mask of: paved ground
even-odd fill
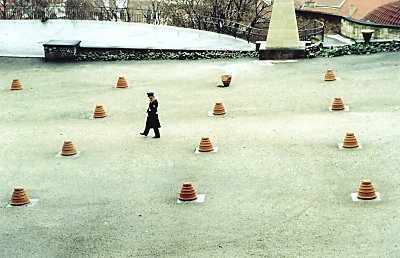
[[[305,60],[291,63],[271,63],[248,59],[233,60],[100,62],[59,64],[45,63],[40,59],[0,59],[0,204],[0,257],[304,257],[400,257],[399,232],[400,181],[399,166],[400,130],[399,80],[400,52],[365,56],[347,56],[338,58]],[[147,103],[145,93],[149,88],[155,91],[160,101],[161,139],[143,138],[138,134],[143,128]],[[382,202],[369,203],[351,202],[350,193],[357,191],[360,181],[369,177],[383,198]],[[4,208],[15,185],[24,185],[31,198],[38,198],[40,202],[31,208]],[[175,204],[182,181],[192,181],[198,192],[206,194],[205,204]],[[354,131],[364,149],[340,151],[336,146],[348,131]],[[65,139],[71,139],[82,153],[78,158],[54,158]],[[206,134],[219,149],[219,153],[195,155],[193,150]],[[350,112],[329,113],[327,109],[335,96],[341,96],[350,107]],[[225,117],[207,117],[216,100],[222,100],[228,113]],[[103,104],[110,116],[102,120],[88,119],[98,103]],[[230,88],[219,88],[219,74],[231,72],[234,76]],[[131,87],[125,91],[112,88],[120,74],[126,75]],[[332,68],[341,80],[326,83],[322,80],[326,68]],[[24,85],[24,90],[11,92],[9,88],[12,78],[18,77]]]
[[[209,32],[168,26],[118,22],[84,21],[62,20],[50,20],[45,23],[35,20],[0,20],[0,56],[19,56],[40,57],[44,56],[42,44],[50,40],[82,40],[81,47],[115,47],[138,48],[161,49],[230,50],[255,50],[255,45],[243,40],[234,38],[230,36]]]

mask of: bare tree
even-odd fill
[[[251,34],[266,34],[266,24],[269,20],[272,8],[270,1],[262,0],[175,0],[167,2],[164,6],[164,10],[171,20],[171,25],[210,30],[244,38],[251,41]]]
[[[126,21],[129,22],[131,21],[131,13],[129,9],[129,2],[132,0],[95,0],[93,5],[97,8],[101,9],[102,16],[104,20]]]
[[[165,3],[169,1],[159,0],[145,0],[147,1],[139,0],[131,0],[129,5],[133,10],[137,10],[144,17],[147,22],[147,23],[160,24],[164,22],[161,18],[161,12],[165,12]]]
[[[177,25],[195,28],[199,28],[200,21],[205,17],[210,17],[214,19],[219,19],[224,21],[228,21],[232,23],[242,23],[251,26],[255,26],[261,23],[265,23],[269,18],[269,14],[271,11],[271,6],[268,1],[256,0],[175,0],[166,5],[166,10],[171,13],[176,13],[177,16],[183,15],[183,18],[178,20],[181,24],[173,24]]]
[[[176,26],[188,27],[195,28],[200,28],[203,17],[209,15],[210,8],[208,5],[208,0],[176,0],[168,2],[164,6],[164,11],[165,15],[169,15],[170,19],[172,19],[172,24]]]
[[[0,0],[0,8],[1,18],[3,19],[7,19],[7,12],[9,11],[11,4],[8,0]]]
[[[20,19],[24,18],[24,19],[28,18],[33,19],[41,18],[46,16],[46,10],[49,5],[48,0],[12,0],[14,1],[8,0],[0,0],[0,19]]]
[[[71,19],[74,20],[78,19],[82,20],[91,19],[95,19],[99,13],[95,11],[91,1],[90,2],[86,0],[67,0],[65,3],[65,14],[67,19]]]

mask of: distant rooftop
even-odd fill
[[[366,19],[375,23],[381,24],[396,25],[400,25],[400,1],[395,2],[387,4],[376,9],[369,13],[366,17]]]
[[[393,3],[399,0],[303,0],[304,3],[301,9],[304,10],[334,14],[350,17],[358,20],[365,19],[366,15],[377,8],[386,4]]]

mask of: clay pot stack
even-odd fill
[[[225,110],[225,109],[222,103],[221,102],[217,102],[214,107],[213,112],[214,115],[224,115],[226,113]]]
[[[96,105],[96,106],[93,117],[96,118],[103,118],[107,116],[107,115],[102,105]]]
[[[335,98],[332,104],[331,108],[333,111],[337,111],[344,110],[345,108],[344,104],[341,98],[339,97],[335,97]]]
[[[126,80],[123,76],[120,76],[118,79],[117,84],[117,88],[127,88],[128,86],[128,84]]]
[[[197,149],[201,152],[210,152],[214,150],[214,149],[210,140],[209,137],[202,137],[201,141],[199,145],[199,149]]]
[[[64,141],[64,143],[62,149],[61,155],[64,156],[69,156],[76,155],[77,153],[76,149],[72,142],[70,141]]]
[[[324,81],[334,81],[336,80],[335,76],[333,72],[333,69],[327,69],[324,79]]]
[[[197,196],[194,188],[191,183],[183,183],[179,196],[179,200],[186,201],[191,201],[197,199]]]
[[[30,203],[29,197],[25,191],[23,187],[15,187],[11,198],[10,205],[15,206],[21,206]]]
[[[11,86],[11,90],[22,90],[22,85],[18,79],[13,79]]]
[[[232,76],[230,75],[222,75],[221,78],[223,85],[226,87],[230,85],[232,78]]]
[[[346,135],[343,142],[343,147],[346,148],[357,148],[359,146],[356,138],[354,134],[355,133],[346,133]]]
[[[370,199],[374,199],[377,197],[375,191],[375,190],[371,182],[371,180],[367,179],[362,181],[360,185],[358,193],[357,198],[366,200]]]

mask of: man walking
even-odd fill
[[[161,127],[158,117],[157,110],[158,112],[158,102],[154,94],[154,92],[148,92],[147,95],[150,101],[149,106],[147,110],[147,117],[145,129],[143,133],[139,133],[142,135],[147,136],[151,128],[153,128],[155,135],[153,138],[160,138],[159,128]]]

